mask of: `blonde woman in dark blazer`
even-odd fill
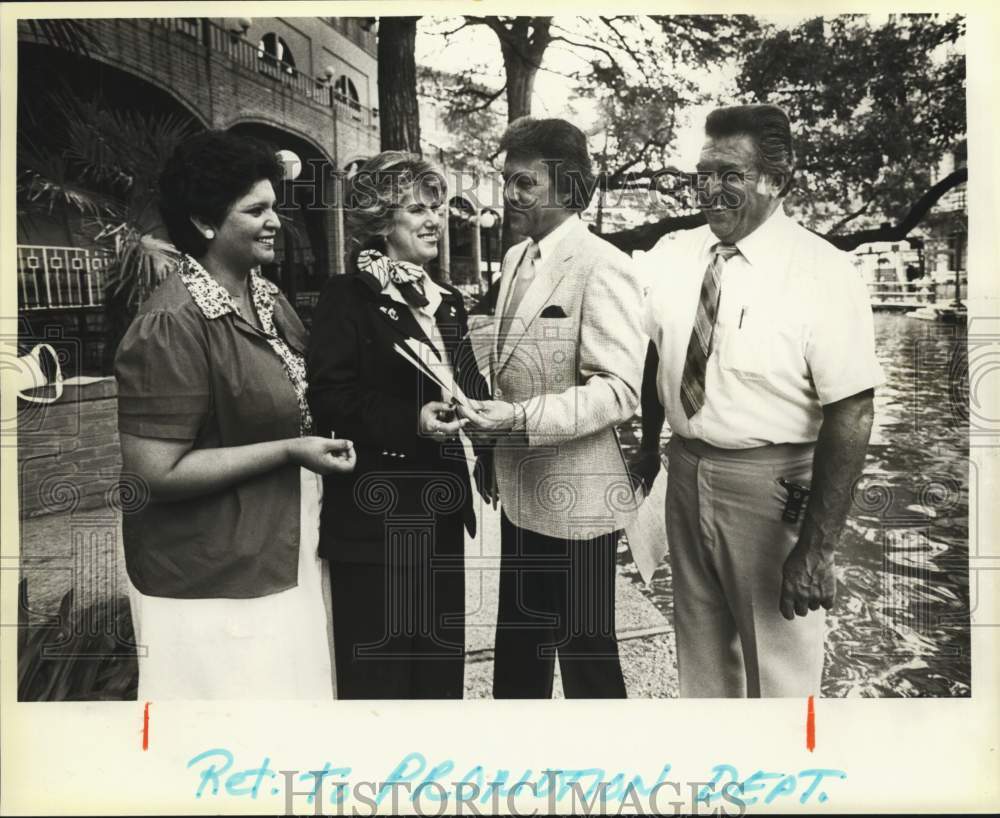
[[[464,536],[476,530],[466,451],[459,437],[461,424],[440,385],[409,363],[396,349],[412,342],[443,380],[457,383],[474,398],[487,389],[466,343],[467,321],[461,296],[454,288],[431,279],[424,267],[438,252],[446,193],[445,180],[435,167],[410,154],[385,151],[364,164],[353,179],[344,207],[354,247],[349,275],[331,277],[317,304],[308,356],[309,402],[321,433],[348,436],[355,444],[357,467],[352,475],[330,475],[325,481],[320,550],[330,565],[338,698],[462,698],[464,662]]]

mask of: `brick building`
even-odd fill
[[[23,21],[19,24],[18,93],[26,103],[51,95],[54,102],[35,105],[44,114],[27,116],[19,102],[18,140],[56,145],[44,115],[46,105],[55,106],[60,92],[88,99],[98,96],[106,108],[175,115],[195,128],[233,129],[295,152],[303,161],[303,172],[282,211],[289,229],[281,230],[275,269],[268,271],[297,305],[307,311],[326,276],[343,270],[343,220],[338,208],[313,204],[307,188],[323,179],[324,199],[332,203],[333,171],[379,150],[376,44],[370,18],[128,18],[79,21],[99,44],[84,55],[65,48]],[[34,327],[59,328],[83,341],[81,361],[68,361],[71,373],[95,374],[101,358],[102,256],[80,210],[69,204],[18,224],[18,283],[20,314]]]
[[[276,268],[266,271],[306,315],[325,277],[343,270],[343,219],[337,207],[309,206],[309,179],[332,181],[333,171],[378,151],[376,39],[366,18],[148,18],[75,21],[93,36],[84,54],[22,20],[18,27],[18,150],[49,157],[46,168],[67,167],[66,146],[72,139],[60,114],[60,99],[98,100],[102,110],[137,112],[152,118],[171,116],[193,129],[233,129],[295,152],[303,162],[303,171],[293,190],[280,191],[286,228],[281,231]],[[104,300],[106,258],[85,210],[67,194],[47,212],[25,214],[19,188],[17,249],[19,310],[18,345],[22,353],[40,341],[54,345],[68,380],[60,401],[48,406],[18,401],[17,426],[21,518],[63,511],[109,508],[129,498],[118,486],[121,459],[116,419],[117,387],[109,372],[108,312]]]

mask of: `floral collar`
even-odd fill
[[[239,312],[229,292],[211,276],[205,268],[194,258],[185,254],[180,263],[179,274],[194,301],[206,318],[212,320],[227,314]],[[252,299],[265,334],[272,336],[276,334],[273,317],[275,298],[279,291],[277,286],[260,275],[259,270],[255,268],[250,272],[249,286]]]

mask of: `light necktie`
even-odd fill
[[[540,256],[540,249],[537,242],[532,241],[526,250],[516,271],[514,280],[501,319],[499,343],[499,349],[503,350],[514,317],[526,291],[534,279],[536,273],[535,262]]]
[[[704,274],[695,318],[687,349],[680,388],[681,403],[688,418],[692,418],[705,403],[705,379],[708,359],[711,353],[713,336],[721,293],[721,274],[726,261],[739,252],[735,245],[717,243],[712,249],[712,258]]]

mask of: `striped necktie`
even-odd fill
[[[516,271],[514,280],[511,285],[510,292],[501,319],[498,349],[503,349],[513,320],[525,293],[535,277],[535,262],[540,256],[540,249],[537,242],[531,241]]]
[[[680,389],[680,399],[686,415],[690,420],[705,403],[705,382],[707,362],[711,353],[714,330],[721,292],[721,275],[725,262],[739,252],[735,245],[717,243],[712,249],[712,258],[704,274],[697,310],[687,349]]]

